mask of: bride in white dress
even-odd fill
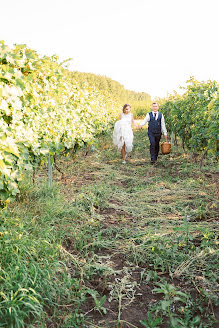
[[[132,151],[133,143],[133,133],[131,125],[132,124],[135,126],[137,126],[134,121],[133,114],[132,116],[131,110],[131,106],[127,104],[126,103],[123,107],[123,113],[120,114],[119,119],[115,124],[113,134],[113,143],[118,149],[122,154],[122,163],[125,164],[126,162],[127,153],[131,152]]]

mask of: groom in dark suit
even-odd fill
[[[159,151],[159,143],[161,138],[162,132],[163,132],[166,142],[167,140],[167,129],[166,131],[164,116],[159,112],[158,111],[159,106],[157,102],[152,103],[152,111],[146,115],[146,116],[143,122],[139,124],[141,125],[138,127],[141,128],[148,122],[148,135],[150,143],[151,164],[154,164],[157,160],[158,155]]]

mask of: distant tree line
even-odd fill
[[[128,102],[132,106],[132,110],[135,116],[139,117],[144,116],[147,111],[150,107],[151,103],[151,97],[148,93],[144,92],[137,92],[125,89],[123,85],[116,81],[106,76],[98,75],[91,73],[87,73],[75,71],[69,73],[72,80],[77,82],[82,87],[86,86],[86,84],[97,89],[102,92],[106,95],[108,95],[113,99],[117,101],[122,105]]]

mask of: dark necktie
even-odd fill
[[[154,113],[154,117],[156,121],[156,117],[157,113]]]

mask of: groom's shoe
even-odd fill
[[[151,165],[154,165],[156,162],[157,161],[151,161]]]

